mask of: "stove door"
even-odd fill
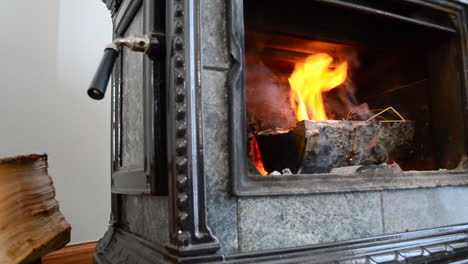
[[[142,53],[137,53],[123,48],[114,68],[112,86],[112,192],[128,194],[156,194],[163,195],[167,194],[166,152],[165,139],[165,121],[161,113],[165,113],[163,84],[165,79],[165,57],[164,52],[158,53],[154,59]],[[165,9],[163,1],[124,1],[115,16],[114,25],[115,38],[155,33],[163,33],[165,29]]]

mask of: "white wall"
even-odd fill
[[[32,153],[47,153],[49,157],[49,171],[54,181],[58,199],[62,211],[72,227],[72,244],[99,239],[105,231],[109,220],[110,208],[110,102],[108,95],[103,101],[93,101],[87,97],[86,90],[102,54],[103,48],[111,39],[112,28],[110,14],[101,0],[49,0],[45,1],[31,0],[0,0],[0,100],[0,158],[10,156]]]

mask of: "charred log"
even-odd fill
[[[298,149],[298,144],[295,142],[291,132],[287,133],[275,133],[271,131],[264,131],[256,136],[262,157],[263,165],[266,171],[270,173],[274,171],[281,171],[286,168],[290,168],[295,174],[301,166],[301,162],[302,158],[301,153]]]

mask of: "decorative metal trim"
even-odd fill
[[[460,260],[468,258],[468,225],[458,225],[449,227],[419,231],[341,242],[285,249],[261,251],[249,253],[237,254],[226,257],[226,263],[238,264],[257,263],[280,263],[284,264],[301,263],[333,263],[342,264],[359,263],[372,264],[387,263],[448,263],[448,260],[453,261]]]
[[[280,263],[284,264],[301,263],[335,263],[339,264],[360,263],[445,263],[468,258],[468,224],[418,231],[339,242],[308,246],[243,253],[224,256],[209,255],[189,256],[184,257],[172,255],[170,251],[124,231],[111,228],[98,243],[95,259],[98,264],[115,263],[113,264],[128,263],[146,264],[155,263],[184,263],[188,264],[203,263],[219,263],[242,264],[252,263],[267,264]]]
[[[199,0],[168,0],[167,5],[167,28],[166,32],[167,38],[167,60],[169,64],[168,72],[167,109],[167,144],[170,205],[170,244],[167,248],[176,255],[182,256],[215,254],[220,247],[218,241],[211,233],[206,223],[204,174],[203,161],[203,148],[201,139],[202,131],[201,123],[200,64],[199,24],[200,14]]]
[[[229,129],[231,141],[230,146],[231,175],[233,183],[233,190],[236,195],[240,195],[239,191],[243,189],[243,180],[246,176],[248,170],[247,153],[246,109],[245,86],[245,67],[244,48],[245,44],[244,35],[244,25],[243,0],[229,0],[228,10],[228,28],[230,32],[229,37],[228,48],[231,55],[232,64],[228,74],[228,78],[230,87],[229,92]]]
[[[107,7],[111,12],[111,14],[114,14],[119,8],[122,1],[123,0],[102,0],[102,1]]]
[[[166,5],[165,1],[144,0],[144,28],[145,33],[150,34],[152,38],[156,38],[160,44],[158,51],[150,53],[144,62],[144,86],[147,87],[144,91],[145,157],[145,172],[147,173],[151,188],[151,193],[157,195],[168,195],[167,157],[165,150],[167,149],[166,140],[166,69],[166,39],[165,35],[166,27]]]
[[[123,3],[118,10],[113,16],[114,29],[116,33],[120,36],[123,35],[126,30],[133,20],[136,14],[142,6],[143,2],[143,0],[128,0],[123,2]]]
[[[462,71],[460,74],[461,78],[460,81],[462,85],[462,92],[461,97],[465,99],[463,103],[464,109],[464,122],[465,135],[468,135],[468,22],[467,13],[468,7],[465,6],[463,9],[460,5],[456,6],[458,11],[452,18],[457,29],[459,41],[458,40],[459,58],[459,65],[461,65]],[[465,149],[468,149],[468,138],[465,138]]]
[[[359,191],[372,191],[395,190],[442,187],[447,186],[468,186],[468,170],[440,171],[423,172],[407,172],[397,175],[372,175],[364,174],[344,175],[328,173],[329,174],[318,174],[306,175],[302,174],[282,176],[249,176],[242,179],[241,187],[236,190],[236,194],[240,196],[290,195],[330,193],[352,192]]]
[[[166,56],[167,74],[165,95],[166,113],[165,122],[166,126],[165,141],[167,145],[167,158],[164,162],[168,164],[167,173],[170,180],[169,192],[170,198],[170,242],[167,248],[175,257],[198,255],[210,255],[215,258],[220,258],[216,253],[220,247],[218,242],[207,226],[205,212],[205,193],[202,142],[201,111],[200,66],[199,21],[200,13],[198,0],[171,0],[166,2]],[[114,126],[115,130],[113,147],[116,154],[114,158],[114,174],[121,164],[120,158],[121,126],[121,103],[120,73],[116,71],[116,84],[114,110],[116,110]],[[121,35],[131,22],[139,7],[140,0],[133,0],[125,3],[119,11],[115,20],[116,36]],[[146,1],[144,6],[146,18],[145,23],[152,23],[151,12],[155,11],[151,1]],[[134,189],[126,191],[120,188],[119,192],[136,193]],[[146,64],[146,77],[152,76]],[[122,177],[126,177],[132,173],[121,172]],[[145,117],[146,121],[155,117],[150,115]],[[150,163],[145,163],[146,167],[151,167]],[[147,80],[146,84],[153,83]],[[150,131],[149,125],[146,130]]]
[[[122,78],[121,80],[122,72],[122,56],[119,56],[115,64],[112,75],[111,82],[111,164],[111,173],[118,170],[119,167],[121,167],[122,147],[121,149],[122,135],[121,122],[122,118],[121,113],[121,109],[122,105],[121,98]],[[114,32],[114,38],[117,38],[116,34]]]
[[[229,94],[230,132],[231,140],[230,144],[231,174],[233,185],[233,193],[238,196],[292,195],[301,194],[328,193],[396,189],[427,188],[431,187],[468,185],[468,171],[450,171],[428,172],[424,178],[416,173],[407,173],[395,176],[378,177],[379,182],[373,182],[363,175],[356,175],[339,178],[339,176],[329,174],[323,175],[296,175],[285,177],[257,177],[253,171],[247,155],[245,75],[244,71],[245,67],[243,0],[229,0],[229,22],[229,51],[233,62],[229,72]],[[465,98],[464,107],[465,134],[468,134],[468,43],[466,11],[468,6],[460,1],[444,0],[403,0],[408,2],[446,13],[454,21],[453,25],[456,30],[425,22],[418,25],[448,32],[455,31],[459,40],[460,64],[463,70],[460,75],[463,93],[459,96]],[[344,0],[319,0],[334,5],[341,5],[345,4],[347,8],[358,9],[356,5]],[[404,17],[387,14],[386,15],[399,20],[405,20],[411,22],[415,19],[405,19]],[[468,137],[463,143],[468,150]],[[370,13],[373,10],[365,10]]]

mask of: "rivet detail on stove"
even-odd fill
[[[181,103],[177,105],[176,110],[176,118],[179,120],[183,120],[185,117],[185,113],[186,113],[185,109],[185,105]]]
[[[179,5],[177,5],[175,15],[178,17],[180,17],[184,15],[184,13],[182,7]]]
[[[186,129],[186,124],[184,123],[179,123],[177,126],[176,133],[178,137],[183,137],[185,135]]]
[[[185,208],[187,204],[188,198],[187,194],[183,193],[178,195],[178,204],[179,208],[183,209]]]
[[[178,141],[177,139],[176,149],[178,154],[181,155],[185,154],[186,152],[187,143],[185,139],[179,139]]]
[[[185,78],[184,80],[183,74],[182,76],[179,72],[176,77],[177,84],[181,85],[184,84]]]
[[[190,175],[188,169],[190,165],[191,157],[188,153],[188,143],[191,135],[188,131],[187,126],[187,119],[191,109],[187,102],[188,91],[192,88],[187,86],[189,62],[189,57],[186,51],[185,47],[189,45],[183,32],[185,31],[185,23],[189,23],[186,17],[188,14],[184,9],[187,1],[179,0],[172,0],[174,13],[172,26],[174,25],[172,40],[172,56],[171,75],[173,76],[172,91],[173,98],[172,107],[175,108],[175,119],[173,122],[175,128],[173,142],[176,175],[173,197],[175,201],[172,205],[174,209],[172,215],[175,221],[175,226],[176,233],[172,235],[172,242],[179,247],[187,247],[191,245],[192,241],[192,218],[195,217],[191,211],[187,211],[191,195]]]
[[[190,235],[188,232],[181,232],[183,233],[179,233],[177,237],[179,243],[186,245],[187,245],[187,240],[189,239]]]
[[[181,221],[183,221],[187,220],[188,214],[184,212],[180,212],[178,216]]]
[[[187,159],[184,157],[177,157],[176,167],[179,172],[183,172],[185,170],[187,163]]]
[[[180,68],[184,67],[184,59],[183,61],[182,56],[181,58],[180,56],[176,58],[176,67]]]
[[[177,102],[182,103],[184,101],[185,97],[185,90],[182,88],[178,88],[176,91],[176,98]]]
[[[175,48],[178,50],[182,50],[184,48],[183,41],[182,43],[181,39],[177,39],[175,43]]]
[[[182,27],[181,23],[177,23],[175,28],[175,32],[179,34],[183,32],[183,25]]]
[[[178,175],[180,176],[177,176],[177,186],[180,190],[181,189],[185,188],[187,181],[188,180],[186,176],[182,175]]]

